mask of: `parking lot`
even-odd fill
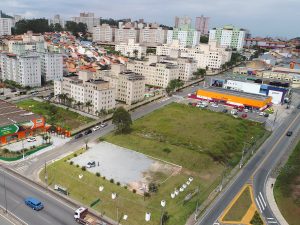
[[[101,176],[105,176],[107,180],[114,179],[114,183],[119,182],[123,185],[126,185],[139,190],[147,184],[151,180],[149,176],[152,172],[160,171],[169,175],[179,168],[173,166],[153,159],[145,155],[107,142],[101,142],[90,146],[88,151],[83,154],[78,156],[71,159],[75,165],[86,166],[88,171],[94,173],[99,172]],[[96,165],[89,168],[88,163],[94,161]]]

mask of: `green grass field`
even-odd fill
[[[300,225],[300,141],[289,158],[289,159],[285,166],[281,170],[275,184],[274,191],[275,198],[279,208],[282,214],[286,220],[290,225]]]
[[[99,197],[102,201],[93,208],[116,220],[116,203],[111,200],[110,195],[113,191],[119,193],[120,197],[118,203],[119,212],[128,214],[128,221],[121,221],[125,225],[136,225],[145,224],[145,212],[151,212],[153,218],[147,224],[155,225],[159,224],[161,212],[160,201],[164,198],[167,202],[166,210],[170,216],[167,225],[183,225],[195,209],[198,198],[200,205],[220,183],[220,179],[225,167],[225,163],[234,166],[240,159],[244,141],[248,141],[253,137],[258,138],[264,135],[265,131],[262,125],[245,120],[236,119],[228,115],[202,110],[185,105],[174,103],[156,111],[134,122],[132,132],[127,135],[116,135],[112,133],[103,138],[107,141],[184,167],[180,173],[173,176],[164,183],[159,183],[159,191],[144,200],[143,196],[137,195],[126,189],[94,175],[64,161],[65,159],[56,162],[47,168],[50,185],[59,184],[68,188],[72,197],[88,206]],[[170,193],[184,183],[190,176],[194,176],[194,180],[185,193],[174,199],[170,198]],[[195,195],[189,202],[183,203],[187,194],[194,192],[199,186],[201,195]],[[100,184],[105,186],[105,190],[102,194],[97,190]],[[81,173],[85,176],[81,181],[77,176]],[[156,179],[161,180],[160,174],[156,174]],[[42,181],[44,176],[42,171],[41,176]]]
[[[34,100],[28,99],[29,100],[24,100],[17,103],[18,106],[24,109],[43,116],[46,118],[46,122],[50,124],[52,124],[63,127],[67,129],[72,130],[76,128],[89,122],[93,121],[93,119],[86,117],[83,116],[77,113],[52,105],[48,103],[40,102]]]
[[[227,213],[224,218],[223,221],[241,221],[242,219],[245,215],[250,207],[252,202],[251,199],[250,191],[249,187],[247,187],[240,196],[235,203]]]

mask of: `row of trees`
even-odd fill
[[[173,92],[180,88],[184,85],[184,82],[182,80],[178,79],[173,79],[175,80],[171,80],[168,85],[166,89],[166,91],[169,95]]]
[[[228,62],[227,62],[221,66],[221,69],[224,70],[232,67],[233,66],[234,66],[239,63],[246,60],[246,58],[240,54],[238,53],[232,53],[231,60]]]
[[[47,19],[26,19],[22,20],[21,20],[16,23],[15,28],[12,29],[12,33],[15,34],[21,34],[25,33],[30,30],[36,33],[54,32],[59,32],[64,31],[63,27],[59,24],[58,23],[54,24],[49,24]],[[87,25],[83,23],[78,23],[71,21],[67,21],[65,26],[65,30],[71,32],[75,35],[76,35],[80,32],[81,33],[86,34],[87,30]]]

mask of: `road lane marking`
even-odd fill
[[[261,213],[262,213],[262,210],[259,203],[258,202],[257,198],[255,198],[255,200],[257,204],[257,206],[258,206]]]
[[[264,197],[263,197],[261,192],[260,191],[260,195],[263,202],[266,208],[267,205],[264,199]]]
[[[262,211],[266,210],[265,209],[265,208],[260,198],[260,196],[257,197],[261,207]]]

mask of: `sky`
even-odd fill
[[[252,36],[267,36],[285,38],[300,37],[300,0],[108,0],[11,0],[0,0],[0,9],[7,14],[12,15],[21,15],[27,18],[42,18],[40,17],[50,18],[59,13],[63,18],[68,19],[73,16],[77,16],[81,12],[94,12],[98,17],[119,19],[124,18],[131,18],[135,20],[143,17],[147,22],[156,22],[167,25],[174,26],[174,16],[190,16],[195,22],[195,17],[203,15],[210,17],[210,28],[231,24],[243,28],[250,30]]]

